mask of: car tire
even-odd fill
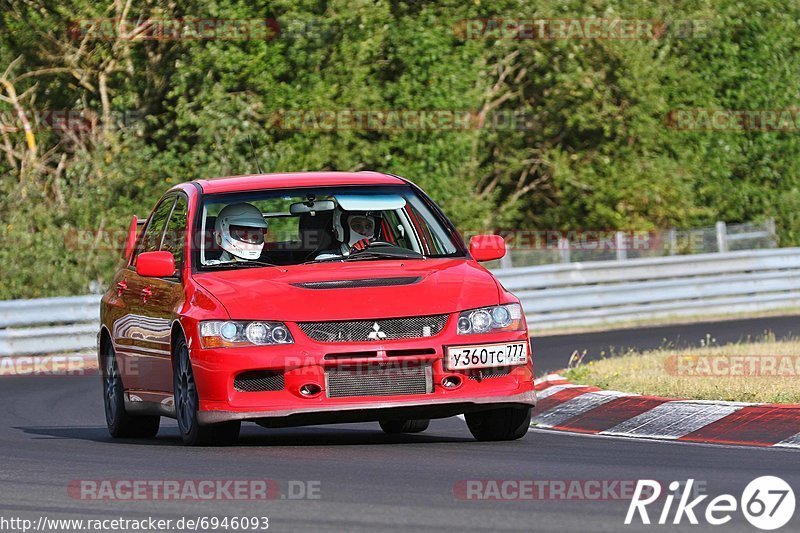
[[[203,426],[199,424],[198,417],[199,399],[193,373],[188,347],[184,339],[180,338],[176,344],[174,351],[173,380],[175,410],[179,429],[183,443],[188,446],[224,446],[233,445],[238,442],[241,425],[241,421],[235,421]]]
[[[379,422],[381,429],[388,434],[415,433],[419,433],[425,431],[429,426],[430,420],[426,419],[421,419],[419,420],[383,420]]]
[[[503,441],[514,440],[524,437],[530,426],[532,407],[522,408],[511,407],[509,408],[501,408],[465,414],[465,417],[469,430],[477,441]]]
[[[126,411],[124,403],[124,388],[120,371],[117,363],[115,350],[109,341],[104,354],[103,375],[104,406],[108,431],[113,438],[152,438],[158,433],[161,417],[148,415],[140,416],[131,415]]]

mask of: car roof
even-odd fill
[[[402,178],[373,171],[349,172],[320,171],[322,172],[303,172],[281,173],[235,176],[194,181],[202,188],[203,193],[211,194],[220,193],[242,192],[256,190],[298,187],[332,186],[339,185],[394,185],[406,183]]]

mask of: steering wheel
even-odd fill
[[[350,249],[350,255],[355,254],[376,246],[386,246],[397,247],[393,244],[385,241],[372,241],[363,248],[355,248],[360,243],[355,243]]]

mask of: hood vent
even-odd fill
[[[301,288],[310,289],[331,289],[354,288],[379,287],[409,285],[421,281],[422,277],[388,277],[386,278],[358,279],[348,280],[321,281],[315,282],[295,283],[291,285]]]

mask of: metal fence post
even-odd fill
[[[678,246],[677,237],[677,230],[673,227],[668,230],[669,255],[676,255]]]
[[[728,251],[728,244],[726,223],[723,221],[716,221],[716,235],[718,252],[723,253]]]
[[[622,231],[617,231],[615,234],[615,239],[616,259],[619,261],[627,259],[627,255],[625,233]]]
[[[512,268],[513,264],[511,254],[511,247],[506,242],[505,247],[505,254],[500,260],[500,267],[505,269],[506,268]]]
[[[571,263],[570,250],[570,246],[568,238],[561,237],[558,242],[559,250],[561,258],[561,263]]]
[[[767,220],[766,225],[769,236],[771,247],[777,247],[778,244],[776,228],[774,217]]]

